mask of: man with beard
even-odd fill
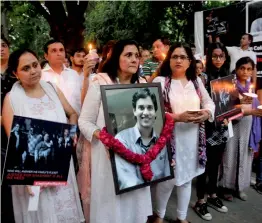
[[[65,50],[64,46],[60,41],[56,40],[50,40],[44,45],[45,59],[49,62],[42,71],[42,80],[48,81],[53,83],[58,86],[65,96],[69,103],[79,115],[81,108],[81,86],[79,80],[79,76],[76,71],[66,67],[64,64],[65,58]]]
[[[134,127],[126,129],[118,133],[115,138],[119,140],[126,148],[131,150],[136,153],[140,154],[144,154],[157,142],[158,136],[154,129],[154,125],[156,118],[156,114],[158,107],[156,98],[155,94],[150,92],[150,91],[147,87],[136,92],[133,96],[132,100],[133,112],[137,123]],[[117,172],[118,181],[120,189],[124,189],[130,187],[145,183],[140,171],[139,165],[135,165],[127,161],[116,154],[115,155],[115,160]],[[151,162],[151,167],[153,174],[152,180],[156,180],[165,177],[170,176],[170,167],[168,157],[167,149],[165,147],[158,155],[155,160]]]
[[[72,64],[72,66],[71,68],[77,72],[79,76],[79,80],[82,87],[83,84],[84,76],[83,69],[84,63],[84,59],[87,53],[86,52],[84,48],[79,48],[81,49],[74,50],[71,55],[70,59]]]

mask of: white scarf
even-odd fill
[[[26,94],[23,87],[21,86],[21,82],[17,81],[13,86],[10,92],[10,100],[14,115],[26,117],[29,117],[27,103],[26,104],[27,100]],[[58,118],[57,122],[63,123],[67,123],[67,119],[62,105],[55,89],[55,87],[52,83],[52,86],[51,83],[40,80],[40,84],[46,94],[56,105],[56,110],[58,114]]]

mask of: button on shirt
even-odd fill
[[[62,91],[69,103],[74,109],[78,114],[80,114],[81,106],[81,85],[79,76],[76,71],[73,70],[69,68],[64,67],[63,71],[59,74],[57,73],[47,64],[45,68],[42,71],[42,80],[49,81],[57,85],[61,91]]]
[[[249,50],[243,50],[239,47],[226,47],[228,51],[231,60],[230,67],[230,71],[231,73],[234,69],[235,71],[236,63],[240,58],[245,57],[249,57],[253,60],[256,65],[257,63],[257,59],[256,54],[252,51],[248,49]]]
[[[139,165],[135,165],[125,160],[116,154],[115,155],[115,160],[117,172],[118,181],[120,189],[124,189],[130,187],[139,185],[144,183],[144,181],[140,171]],[[115,138],[119,140],[125,147],[138,154],[145,154],[149,148],[155,144],[158,138],[155,132],[153,130],[153,134],[149,144],[147,145],[143,145],[141,135],[137,126],[132,127],[134,128],[129,128],[122,131],[117,134]],[[167,148],[164,148],[158,155],[155,160],[151,162],[151,167],[153,174],[152,180],[156,180],[165,177],[170,176],[170,166],[168,158]]]

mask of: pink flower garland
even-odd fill
[[[103,144],[107,147],[111,149],[116,153],[129,162],[133,164],[140,165],[140,170],[143,177],[145,181],[149,181],[152,179],[153,175],[150,164],[153,160],[155,160],[157,156],[166,145],[167,143],[170,139],[172,135],[174,127],[174,121],[172,117],[168,114],[166,112],[165,119],[165,124],[159,137],[155,145],[148,150],[145,154],[138,154],[133,152],[129,149],[125,147],[122,143],[107,132],[106,127],[104,127],[100,133],[100,139]]]

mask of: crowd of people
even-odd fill
[[[261,120],[262,110],[257,108],[262,102],[261,82],[256,78],[256,56],[249,48],[253,37],[249,34],[243,34],[239,47],[226,47],[220,42],[211,43],[208,48],[205,60],[195,53],[195,46],[182,43],[171,44],[167,38],[157,38],[152,45],[152,50],[142,48],[133,40],[111,40],[103,49],[103,53],[100,57],[95,50],[77,49],[68,56],[62,41],[52,39],[43,46],[45,62],[41,62],[33,51],[26,49],[15,50],[9,57],[9,43],[2,35],[1,40],[1,137],[1,160],[3,165],[6,154],[8,137],[15,137],[14,151],[19,147],[20,154],[14,162],[23,164],[23,159],[28,163],[36,163],[42,159],[45,165],[49,165],[45,161],[51,152],[54,144],[64,147],[70,133],[65,130],[64,135],[51,135],[45,132],[37,134],[32,126],[24,138],[25,146],[19,145],[20,124],[12,126],[14,115],[63,123],[77,124],[81,132],[77,148],[77,161],[71,158],[67,186],[43,187],[40,193],[38,209],[34,213],[27,210],[29,197],[34,195],[31,186],[14,185],[10,187],[3,182],[1,187],[2,201],[1,217],[8,222],[26,223],[59,222],[78,223],[82,222],[99,223],[105,222],[120,223],[162,223],[165,216],[168,201],[175,186],[177,197],[176,222],[187,223],[187,215],[192,189],[192,180],[196,178],[196,186],[197,200],[193,208],[202,219],[211,220],[212,216],[208,210],[208,206],[224,214],[229,211],[220,198],[230,201],[236,196],[243,200],[248,200],[245,190],[250,186],[252,167],[255,151],[258,155],[257,164],[257,177],[254,188],[262,194],[262,150],[258,148],[261,143]],[[119,195],[115,194],[114,180],[108,150],[100,140],[100,131],[106,125],[101,97],[100,85],[153,83],[160,83],[162,90],[165,109],[175,121],[175,126],[170,143],[172,150],[172,160],[175,178]],[[210,82],[229,75],[235,74],[235,85],[239,94],[239,103],[243,116],[230,122],[226,118],[221,125],[215,125],[215,104],[211,96]],[[147,148],[144,153],[151,147],[151,140],[154,131],[144,131],[146,126],[135,125],[140,133],[141,142]],[[259,98],[251,98],[243,94],[249,92],[251,83],[255,87]],[[233,125],[234,136],[230,138],[228,128],[229,123]],[[149,98],[154,103],[151,93],[145,92],[145,99]],[[74,162],[78,162],[79,169],[76,174]],[[126,184],[124,175],[122,185]],[[133,109],[136,116],[136,104]],[[154,111],[158,108],[153,103]],[[125,137],[118,134],[119,139]]]

